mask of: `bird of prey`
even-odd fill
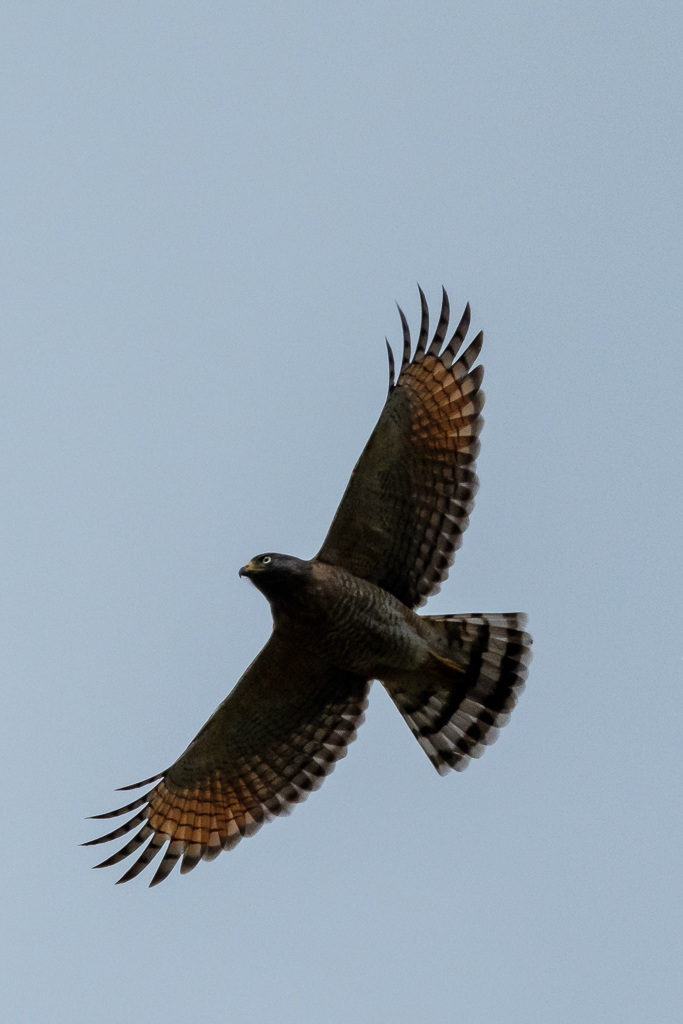
[[[180,858],[182,873],[232,847],[315,791],[345,753],[364,717],[371,681],[380,680],[438,773],[463,769],[491,743],[508,719],[526,679],[531,643],[522,613],[419,615],[414,612],[444,582],[469,521],[478,482],[474,469],[483,419],[482,365],[473,368],[484,340],[481,332],[458,357],[470,323],[469,304],[448,342],[449,304],[445,288],[439,321],[430,341],[428,305],[421,289],[421,326],[414,352],[407,321],[399,306],[403,335],[403,355],[398,379],[389,341],[389,393],[378,422],[352,474],[322,548],[311,561],[271,552],[256,556],[239,570],[269,600],[273,618],[273,635],[233,689],[174,764],[164,772],[124,789],[155,785],[141,797],[98,819],[133,813],[126,823],[88,845],[113,841],[138,828],[133,838],[98,867],[112,866],[147,845],[119,882],[133,879],[168,844],[150,885],[163,881]]]

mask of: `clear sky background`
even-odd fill
[[[128,1024],[209,1020],[263,1024],[457,1022],[472,1024],[669,1024],[681,1015],[682,450],[681,6],[673,2],[321,2],[41,2],[5,0],[0,13],[2,268],[0,401],[2,545],[2,963],[3,1013],[12,1024]],[[115,888],[116,871],[90,871],[100,852],[77,847],[101,831],[84,816],[117,807],[115,788],[160,771],[177,757],[265,642],[271,626],[267,603],[236,570],[256,552],[275,549],[309,558],[318,548],[387,392],[385,336],[399,341],[398,300],[417,324],[419,280],[434,307],[445,283],[456,314],[470,300],[475,330],[484,329],[487,403],[477,506],[450,579],[428,612],[527,610],[536,648],[528,687],[500,741],[464,774],[439,778],[379,685],[350,755],[307,803],[211,864],[148,891],[144,879]]]

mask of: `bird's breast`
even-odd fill
[[[424,658],[426,646],[416,630],[413,622],[417,617],[386,591],[343,570],[327,566],[319,566],[305,592],[299,595],[296,604],[282,610],[287,620],[281,619],[282,626],[296,631],[301,641],[326,662],[345,670],[369,677],[376,677],[381,666],[407,668],[419,665]]]

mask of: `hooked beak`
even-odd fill
[[[239,577],[244,577],[249,578],[254,572],[258,571],[254,565],[253,561],[251,561],[240,568],[238,573]]]

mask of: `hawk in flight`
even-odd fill
[[[420,288],[422,311],[420,333],[413,352],[407,319],[399,308],[403,331],[403,355],[397,380],[388,341],[390,380],[387,402],[354,471],[322,547],[311,561],[276,553],[259,554],[240,570],[270,601],[274,629],[267,644],[178,760],[164,772],[126,789],[153,785],[143,796],[99,818],[133,814],[126,823],[88,845],[109,842],[137,829],[132,839],[97,867],[111,866],[145,847],[119,882],[135,878],[168,843],[150,885],[163,881],[180,858],[183,873],[229,849],[317,789],[346,751],[364,717],[371,680],[380,680],[438,773],[463,769],[491,743],[508,720],[526,678],[531,642],[521,613],[418,615],[414,612],[444,582],[469,520],[478,483],[474,469],[483,419],[482,365],[473,367],[483,345],[481,332],[458,357],[470,322],[469,306],[448,342],[449,304],[445,290],[438,324],[430,341],[428,305]]]

